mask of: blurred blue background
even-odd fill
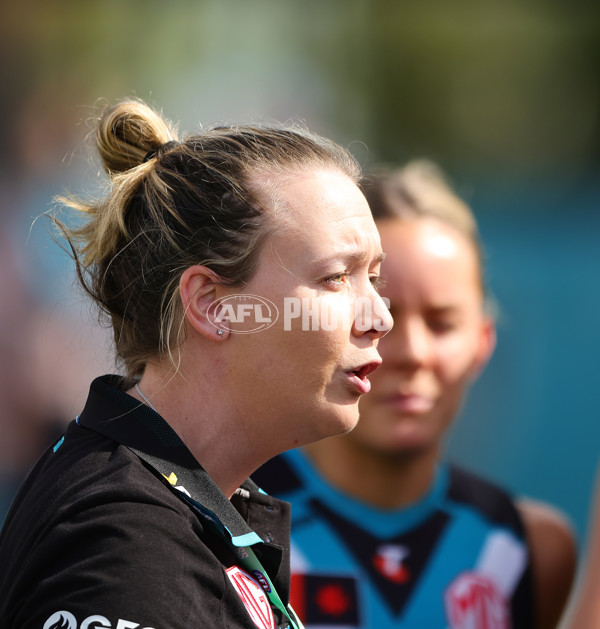
[[[52,197],[67,190],[82,194],[103,183],[87,137],[96,106],[132,94],[151,102],[191,132],[201,124],[295,119],[349,147],[366,169],[381,161],[399,163],[415,157],[431,157],[448,172],[460,194],[471,204],[479,220],[487,253],[490,284],[500,308],[498,349],[482,379],[475,386],[449,442],[449,453],[516,492],[553,502],[570,516],[582,542],[586,532],[588,503],[599,452],[600,426],[596,392],[600,389],[600,284],[600,4],[543,0],[484,3],[471,0],[394,1],[372,0],[202,0],[173,2],[97,0],[74,2],[23,0],[0,7],[1,98],[0,105],[0,347],[2,351],[0,386],[0,472],[4,504],[43,446],[82,405],[90,377],[112,368],[109,333],[101,330],[73,285],[73,270],[67,256],[51,241],[45,220],[32,221],[52,206]]]

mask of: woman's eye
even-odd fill
[[[330,284],[335,285],[341,285],[345,283],[345,281],[348,276],[348,272],[344,271],[345,272],[334,274],[336,275],[329,276],[325,281]]]
[[[428,324],[431,330],[437,333],[444,333],[453,331],[457,326],[456,322],[452,321],[444,320],[433,320]]]
[[[373,275],[369,277],[371,284],[378,293],[381,289],[385,287],[386,283],[386,279],[381,276],[377,275]]]

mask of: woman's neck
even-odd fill
[[[250,440],[250,435],[244,434],[244,425],[239,419],[240,409],[236,409],[231,399],[220,399],[219,392],[224,389],[213,382],[211,374],[195,375],[194,386],[181,374],[165,376],[161,369],[148,366],[138,386],[130,389],[127,393],[149,406],[161,415],[179,436],[196,459],[226,496],[230,497],[245,479],[270,457],[270,452],[262,457]]]
[[[434,479],[439,447],[416,453],[388,453],[371,449],[356,443],[347,435],[316,442],[305,447],[305,452],[316,467],[326,480],[338,489],[370,505],[384,509],[396,509],[405,507],[419,500],[429,491]]]

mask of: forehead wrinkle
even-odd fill
[[[341,253],[338,255],[334,255],[322,258],[316,261],[316,264],[323,264],[332,261],[337,261],[356,264],[361,264],[369,260],[369,253],[365,250],[357,250],[346,253]],[[377,264],[381,264],[387,255],[381,251],[373,260],[373,263]]]

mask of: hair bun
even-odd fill
[[[167,142],[176,141],[176,131],[169,121],[163,119],[161,115],[149,106],[139,100],[124,100],[106,109],[101,116],[97,129],[96,138],[99,153],[106,171],[110,174],[123,172],[139,166],[145,161],[145,157],[152,151],[156,151]]]
[[[180,141],[172,140],[156,148],[151,149],[143,158],[142,163],[144,163],[156,157],[158,157],[162,154],[180,145]]]

